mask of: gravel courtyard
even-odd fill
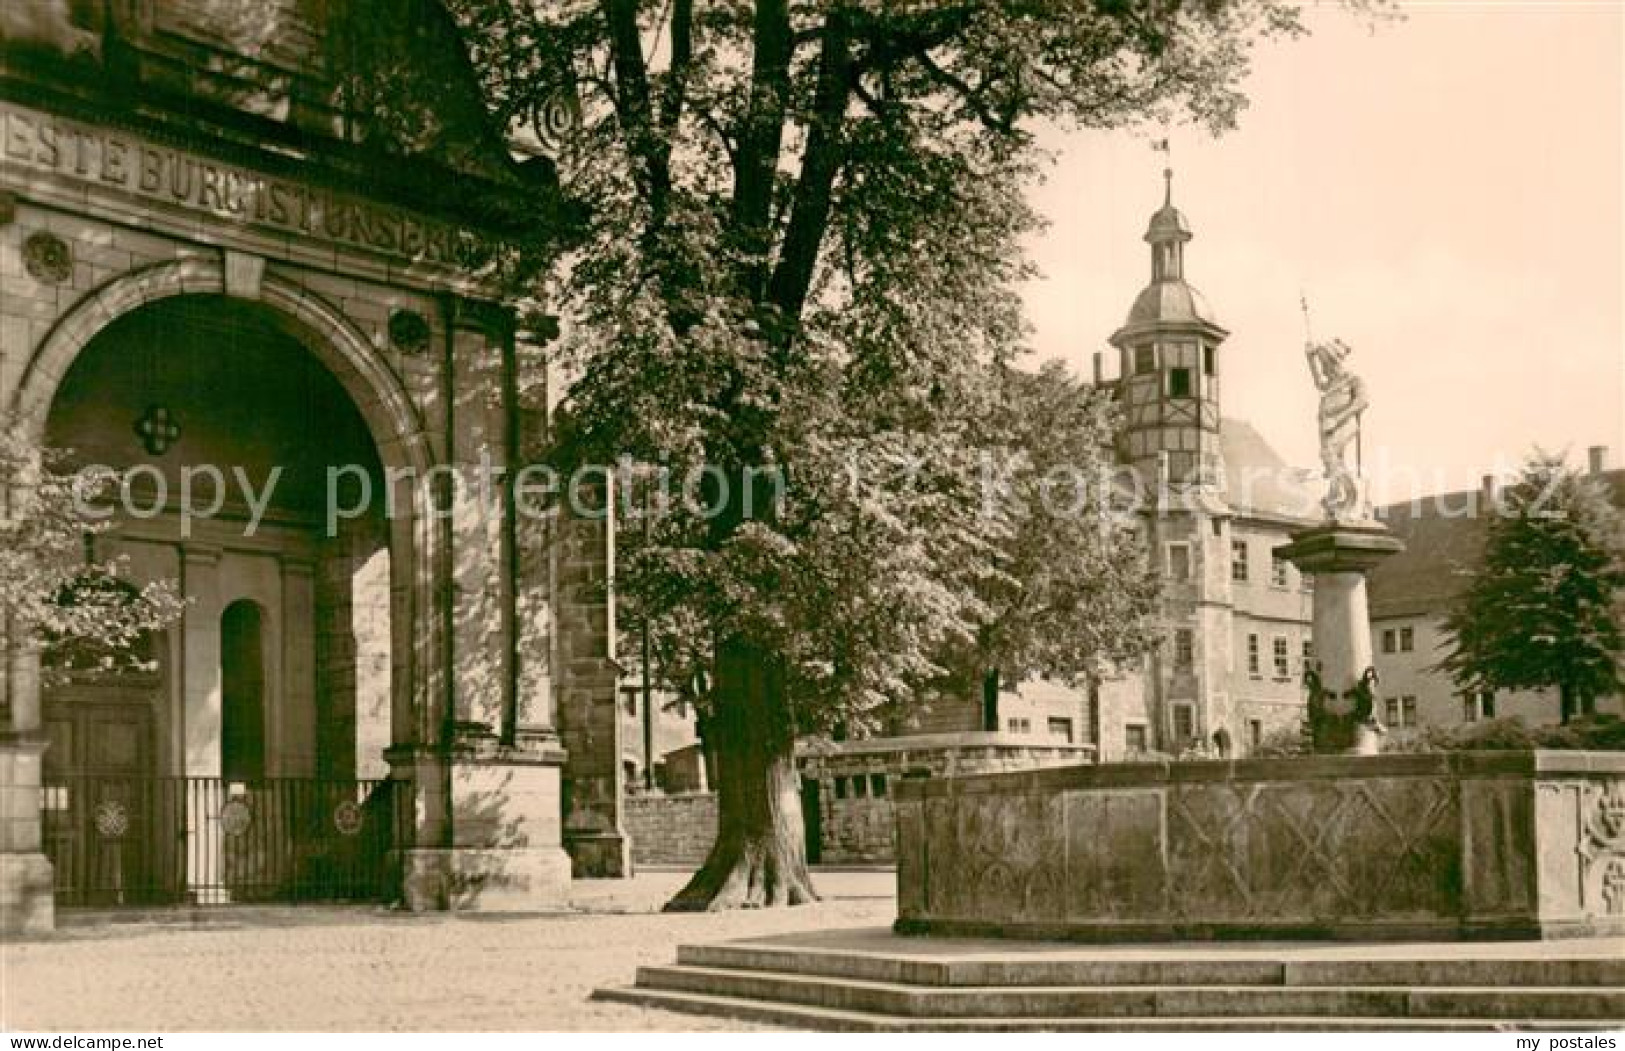
[[[49,939],[0,945],[0,1028],[10,1031],[330,1031],[733,1030],[749,1026],[587,1000],[593,987],[629,983],[638,965],[671,962],[677,943],[801,930],[886,924],[894,917],[894,875],[889,872],[823,872],[814,879],[825,901],[803,908],[693,915],[660,915],[657,908],[684,879],[679,873],[656,872],[628,881],[582,881],[573,887],[572,913],[551,916],[479,918],[334,909],[274,910],[245,914],[240,924],[227,915],[205,927],[181,927],[149,922],[66,928]]]

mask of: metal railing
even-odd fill
[[[391,850],[396,841],[396,782],[283,778],[241,782],[208,777],[131,777],[111,775],[48,776],[43,787],[44,846],[54,865],[58,907],[97,907],[384,899],[392,892]]]

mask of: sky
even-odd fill
[[[1252,101],[1237,130],[1217,139],[1196,127],[1044,136],[1058,161],[1033,200],[1052,225],[1029,246],[1044,276],[1024,291],[1038,359],[1063,357],[1085,376],[1150,275],[1145,223],[1161,202],[1166,156],[1149,148],[1152,137],[1170,136],[1175,200],[1196,235],[1186,249],[1185,272],[1232,334],[1219,351],[1225,415],[1248,419],[1291,464],[1316,464],[1315,394],[1302,353],[1306,327],[1299,296],[1307,296],[1315,338],[1343,338],[1373,400],[1364,420],[1365,463],[1378,501],[1476,485],[1486,473],[1509,474],[1531,449],[1569,450],[1571,463],[1584,464],[1587,446],[1607,445],[1610,466],[1625,466],[1625,167],[1625,0],[1438,1],[1403,5],[1404,19],[1377,23],[1321,6],[1308,12],[1312,36],[1260,46],[1246,90]]]

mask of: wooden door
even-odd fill
[[[148,902],[161,895],[160,845],[165,836],[158,824],[162,811],[163,784],[155,775],[153,712],[150,691],[110,687],[66,687],[47,699],[44,719],[50,744],[44,762],[46,848],[55,865],[58,900],[62,905],[107,906]]]

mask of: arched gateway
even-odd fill
[[[199,77],[187,86],[217,105],[136,113],[115,101],[174,68],[166,49],[227,48],[217,27],[193,27],[194,6],[157,0],[153,19],[93,26],[103,41],[120,40],[121,67],[0,34],[0,150],[0,412],[36,438],[129,472],[131,499],[99,544],[126,556],[133,577],[174,579],[188,602],[182,621],[154,640],[151,674],[43,682],[33,642],[0,624],[0,931],[50,928],[56,905],[263,900],[275,896],[395,896],[411,907],[528,908],[558,903],[571,872],[624,874],[608,601],[593,584],[607,575],[609,544],[589,524],[527,522],[500,485],[478,484],[535,456],[546,439],[546,407],[520,394],[514,317],[476,265],[507,235],[492,226],[490,202],[511,197],[533,215],[558,189],[517,174],[505,157],[475,164],[467,143],[385,164],[332,134],[357,127],[301,97],[280,110]],[[330,73],[318,55],[255,55],[240,68],[293,99],[286,66],[318,79]],[[223,500],[179,488],[210,464],[227,483]],[[442,190],[453,177],[471,202],[464,212]],[[290,5],[267,5],[275,20],[309,19]]]

